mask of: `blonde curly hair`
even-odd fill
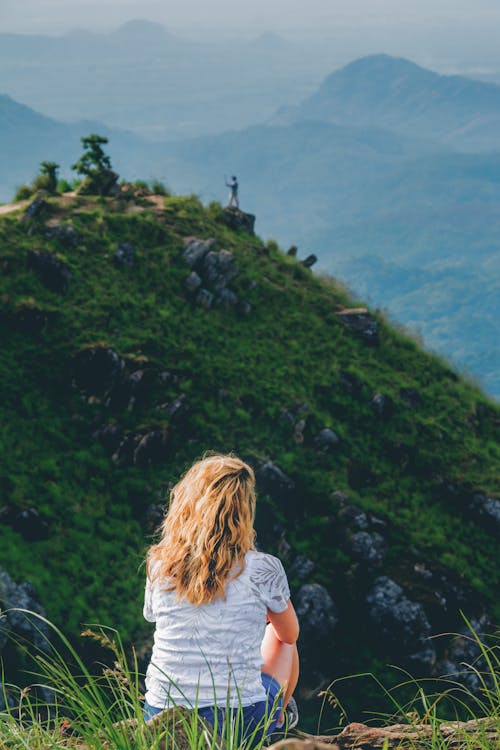
[[[247,552],[255,547],[255,476],[251,467],[234,455],[211,455],[193,464],[171,491],[169,508],[161,526],[160,542],[150,548],[147,554],[147,575],[152,582],[159,581],[169,591],[176,591],[177,595],[197,606],[225,596],[227,581],[236,578],[244,569],[244,559]]]

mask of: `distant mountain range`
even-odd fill
[[[406,61],[377,56],[360,60],[330,76],[314,95],[293,111],[280,112],[271,124],[175,142],[151,143],[131,134],[84,122],[69,126],[46,119],[6,98],[0,99],[0,159],[7,168],[0,179],[0,198],[11,198],[15,185],[33,175],[41,159],[53,159],[68,167],[80,153],[79,136],[96,129],[110,137],[109,151],[116,169],[127,178],[160,178],[177,192],[195,192],[205,200],[225,200],[224,171],[240,177],[242,207],[257,214],[257,231],[285,243],[298,244],[301,253],[316,252],[322,269],[342,278],[364,297],[423,334],[426,344],[439,350],[476,375],[491,394],[500,395],[500,153],[459,153],[453,146],[452,111],[456,111],[456,122],[472,122],[472,110],[478,113],[476,121],[493,122],[494,108],[486,93],[493,92],[493,102],[498,100],[500,87],[438,75]]]
[[[20,34],[0,34],[0,91],[28,104],[44,114],[62,120],[97,119],[112,127],[124,127],[145,137],[160,140],[193,136],[244,127],[270,117],[278,105],[298,100],[314,89],[315,82],[327,71],[328,62],[309,57],[297,46],[276,35],[262,35],[254,39],[217,42],[209,40],[196,42],[173,35],[160,24],[139,20],[129,22],[109,33],[95,33],[79,30],[60,36],[43,36]]]

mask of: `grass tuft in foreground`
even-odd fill
[[[196,711],[178,707],[163,712],[148,722],[143,719],[142,677],[139,672],[135,653],[128,660],[119,632],[94,624],[80,634],[96,641],[111,654],[111,664],[97,664],[98,672],[94,674],[61,631],[39,614],[18,610],[49,627],[52,635],[51,642],[31,655],[35,667],[28,673],[30,684],[22,688],[2,682],[3,699],[7,707],[0,714],[0,749],[5,750],[50,750],[58,748],[77,748],[81,750],[217,750],[237,750],[244,745],[240,740],[242,716],[241,707],[234,710],[232,718],[213,728],[200,717]],[[258,750],[265,744],[259,727],[246,739],[245,746]],[[18,641],[18,646],[25,649],[25,644]]]

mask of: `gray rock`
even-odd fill
[[[485,687],[494,691],[493,677],[475,636],[484,644],[488,645],[488,635],[491,631],[491,624],[486,614],[470,620],[472,630],[465,626],[460,629],[457,634],[453,636],[447,644],[445,656],[437,662],[433,671],[433,675],[440,678],[464,685],[468,691],[479,697],[484,697]]]
[[[133,268],[135,261],[135,252],[134,248],[129,242],[120,243],[115,251],[113,258],[115,265],[121,268]]]
[[[19,331],[28,334],[37,335],[42,333],[45,329],[50,317],[48,312],[28,302],[19,304],[14,313],[8,319],[11,321],[14,328]]]
[[[404,401],[412,408],[416,408],[421,405],[421,398],[420,394],[417,389],[408,387],[409,388],[401,388],[399,391],[399,397]]]
[[[202,261],[205,256],[212,248],[216,241],[211,238],[206,240],[190,237],[185,240],[185,248],[183,254],[183,259],[191,268],[195,268]]]
[[[24,539],[34,542],[47,539],[49,535],[49,525],[46,521],[35,508],[29,508],[19,512],[14,518],[12,524],[12,528],[23,536]]]
[[[293,438],[295,443],[299,445],[304,442],[304,433],[306,426],[306,419],[301,419],[294,424],[293,433]]]
[[[39,651],[46,653],[49,649],[49,626],[42,620],[37,615],[45,618],[46,614],[37,597],[33,586],[28,582],[17,584],[6,571],[0,568],[0,599],[1,609],[5,611],[1,618],[5,620],[0,623],[0,646],[4,648],[10,636],[18,637],[35,647]],[[26,612],[18,611],[19,610],[26,610]]]
[[[311,268],[317,261],[318,260],[316,255],[312,254],[310,254],[300,263],[306,268]]]
[[[232,229],[236,231],[242,231],[250,235],[254,235],[255,216],[251,214],[245,213],[237,209],[227,208],[223,210],[221,218],[224,223]]]
[[[332,599],[327,590],[321,585],[316,583],[302,585],[295,596],[296,611],[300,624],[302,637],[307,640],[331,638],[338,621],[336,608]]]
[[[369,527],[369,522],[367,514],[360,508],[354,505],[346,505],[339,510],[338,517],[341,522],[345,524],[351,529],[356,529],[360,531],[366,531]]]
[[[392,399],[388,396],[384,394],[380,393],[376,393],[373,397],[370,403],[374,413],[384,419],[388,419],[393,413],[394,409],[394,405]]]
[[[45,235],[48,239],[55,239],[61,243],[66,248],[73,248],[77,247],[80,241],[80,235],[71,225],[63,224],[57,224],[46,228]]]
[[[37,195],[33,201],[28,205],[23,214],[21,221],[26,221],[31,220],[37,218],[41,214],[43,210],[47,205],[46,201],[44,199],[42,195]]]
[[[206,287],[215,293],[219,293],[237,276],[238,271],[233,254],[226,250],[222,250],[219,252],[210,251],[204,257],[201,266],[200,274]]]
[[[167,437],[167,433],[165,429],[155,429],[149,431],[137,440],[135,449],[133,455],[133,461],[134,465],[143,467],[161,463],[165,460],[166,456]]]
[[[471,519],[482,525],[492,533],[497,538],[500,534],[500,499],[485,496],[480,494],[475,494],[472,498],[469,503],[467,511]]]
[[[436,654],[433,643],[429,639],[431,628],[429,621],[422,605],[409,599],[399,585],[386,576],[381,576],[375,580],[372,588],[367,597],[367,601],[369,608],[369,616],[380,637],[385,641],[386,646],[409,662],[424,668],[430,668],[435,661]]]
[[[192,294],[198,290],[202,283],[202,279],[196,271],[192,271],[186,279],[184,283],[186,288],[188,292]]]
[[[130,433],[125,436],[112,457],[113,461],[121,465],[145,467],[161,463],[166,459],[167,441],[168,435],[166,427],[162,428],[145,428],[134,433]]]
[[[204,288],[200,288],[196,297],[196,303],[200,306],[207,310],[208,310],[212,307],[214,300],[214,295],[208,290]]]
[[[342,388],[347,392],[356,396],[360,394],[362,388],[362,384],[358,377],[352,373],[345,371],[340,370],[339,373],[339,383]]]
[[[49,252],[37,249],[30,252],[28,258],[28,264],[35,272],[43,284],[49,289],[54,292],[61,293],[65,293],[69,286],[72,276],[70,268],[65,263]]]
[[[343,506],[348,502],[349,496],[345,492],[340,490],[335,490],[337,491],[332,492],[330,496],[331,500],[335,502],[338,505]]]
[[[379,326],[375,318],[365,308],[357,308],[353,309],[345,309],[337,313],[337,315],[343,324],[365,341],[371,344],[376,344],[378,341]]]
[[[139,369],[127,375],[116,384],[110,395],[109,404],[115,409],[125,409],[132,410],[136,405],[145,399],[148,389],[146,374],[145,370]]]
[[[220,293],[216,298],[216,302],[217,306],[221,307],[227,310],[233,308],[237,305],[238,301],[238,297],[232,290],[225,288]]]
[[[171,401],[161,406],[161,409],[164,410],[169,417],[172,421],[177,420],[186,414],[188,409],[186,395],[182,394]]]
[[[360,562],[369,565],[377,565],[381,563],[385,557],[387,552],[387,545],[382,535],[377,532],[358,531],[349,538],[349,545],[352,555]]]
[[[275,499],[284,499],[289,494],[293,492],[295,488],[295,482],[289,477],[275,464],[270,460],[259,465],[255,472],[256,482],[260,493],[266,494]]]
[[[324,453],[333,452],[337,448],[340,443],[340,438],[334,431],[329,428],[324,428],[314,437],[314,445],[317,451]]]
[[[306,579],[311,575],[315,568],[314,562],[304,556],[298,555],[294,560],[288,571],[290,578],[296,578],[302,581]]]
[[[124,362],[114,349],[102,346],[93,346],[82,350],[75,355],[73,367],[75,385],[88,396],[104,397],[110,393],[112,389],[118,382],[124,368]]]

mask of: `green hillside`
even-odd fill
[[[411,658],[404,640],[382,636],[365,603],[376,578],[386,575],[400,585],[410,600],[422,606],[434,633],[460,628],[459,607],[470,617],[500,618],[498,603],[500,572],[495,514],[500,479],[499,408],[442,362],[376,315],[359,314],[371,326],[365,335],[352,329],[338,312],[359,306],[335,279],[318,277],[274,244],[226,226],[227,216],[217,203],[204,208],[195,197],[146,197],[131,201],[66,196],[48,199],[35,218],[20,220],[20,212],[0,216],[2,449],[0,564],[15,581],[31,581],[49,617],[74,638],[85,621],[117,627],[127,642],[143,645],[151,630],[142,622],[143,555],[171,481],[206,450],[235,451],[254,463],[260,483],[258,525],[261,547],[283,557],[295,594],[307,583],[321,584],[336,607],[327,628],[304,614],[303,645],[306,687],[352,671],[381,670],[386,663]],[[214,238],[213,252],[229,268],[223,285],[212,279],[213,304],[207,309],[185,284],[191,270],[183,256],[186,237]],[[373,558],[359,550],[355,513],[365,511],[368,536],[386,551]],[[37,250],[55,254],[58,285],[40,268]],[[128,242],[136,254],[131,266],[115,261],[115,250]]]

